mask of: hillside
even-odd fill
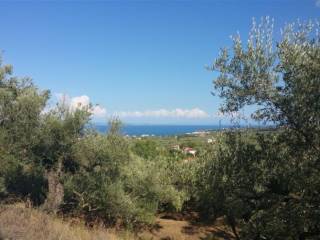
[[[209,225],[193,224],[189,221],[183,220],[157,218],[156,223],[152,229],[145,229],[134,234],[124,231],[115,233],[114,229],[97,228],[93,229],[87,227],[75,220],[67,219],[63,220],[52,215],[45,214],[45,213],[36,209],[26,207],[24,203],[2,206],[0,209],[0,240],[14,239],[15,240],[101,240],[108,239],[113,240],[128,239],[151,239],[155,240],[172,239],[199,240],[197,239],[233,239],[232,235],[224,226],[222,221],[217,221],[217,225]]]

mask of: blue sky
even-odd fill
[[[95,121],[102,122],[109,116],[117,114],[126,122],[137,123],[216,124],[219,118],[213,116],[218,110],[221,99],[211,96],[213,73],[205,70],[205,65],[210,64],[217,55],[220,47],[230,45],[230,35],[239,31],[242,36],[246,37],[253,17],[258,18],[267,15],[275,19],[275,29],[279,29],[283,24],[298,19],[314,19],[320,16],[320,1],[312,0],[245,0],[177,1],[121,1],[20,1],[0,2],[0,13],[1,30],[0,47],[4,52],[4,62],[13,64],[16,76],[30,76],[41,89],[50,89],[52,93],[52,102],[56,101],[57,97],[66,94],[71,103],[78,100],[101,104],[96,110]]]

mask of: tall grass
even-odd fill
[[[28,208],[23,204],[16,204],[14,205],[8,205],[0,207],[0,240],[14,239],[15,240],[103,240],[107,239],[114,240],[119,240],[119,237],[110,231],[103,229],[89,229],[82,224],[67,222],[50,215],[44,213],[36,209]],[[130,237],[124,237],[128,239]]]

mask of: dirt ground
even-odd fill
[[[154,228],[149,230],[146,230],[138,234],[139,239],[166,240],[223,240],[233,240],[234,237],[229,228],[227,228],[222,219],[217,219],[214,223],[206,224],[195,223],[194,221],[188,220],[170,218],[167,217],[157,218],[156,224]]]

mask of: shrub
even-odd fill
[[[107,136],[95,134],[84,137],[73,147],[74,157],[78,161],[80,168],[76,173],[68,175],[65,179],[65,204],[64,209],[86,215],[88,219],[101,218],[110,224],[137,225],[153,222],[156,213],[162,204],[171,204],[175,209],[180,209],[182,205],[184,197],[184,193],[176,189],[168,173],[168,162],[160,157],[152,160],[139,157],[130,152],[129,144],[126,139],[117,133],[111,132]]]

